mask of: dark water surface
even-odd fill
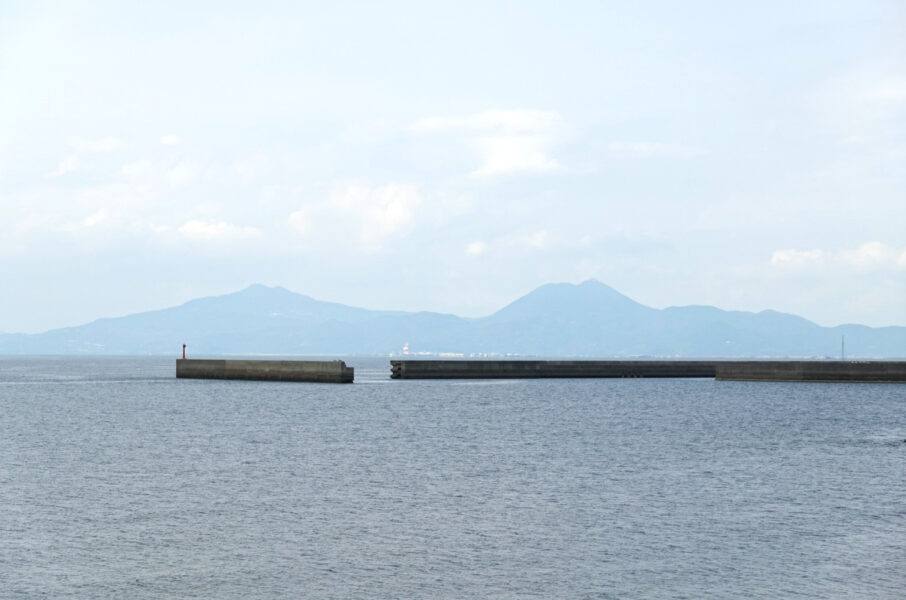
[[[349,359],[357,369],[355,385],[175,380],[173,359],[0,359],[0,597],[19,598],[904,598],[906,579],[906,385],[718,382],[707,380],[642,380],[390,381],[388,360]]]

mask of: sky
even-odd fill
[[[0,2],[0,332],[34,332],[178,304],[193,298],[233,292],[252,284],[278,285],[316,298],[377,309],[427,310],[483,317],[542,284],[596,279],[651,307],[704,304],[735,310],[780,309],[823,324],[906,325],[906,5],[899,1],[804,2],[253,2]]]

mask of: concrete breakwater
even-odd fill
[[[771,381],[810,381],[841,382],[906,382],[906,361],[729,361],[716,363],[716,380]]]
[[[521,378],[651,378],[655,377],[670,378],[685,377],[714,378],[716,374],[715,361],[696,361],[580,360],[391,360],[391,379]]]
[[[613,360],[601,361],[589,360],[391,360],[391,379],[462,379],[527,378],[713,378],[720,380],[780,381],[887,382],[906,382],[906,361],[753,361]]]
[[[294,361],[203,359],[176,359],[176,378],[250,380],[337,383],[352,383],[354,378],[354,369],[346,366],[345,362],[340,360],[330,361]]]
[[[669,360],[395,360],[391,361],[391,379],[504,379],[527,378],[715,378],[719,380],[757,381],[898,382],[906,382],[906,361],[791,361]],[[176,378],[259,380],[337,383],[352,383],[355,369],[346,366],[345,361],[298,361],[199,359],[177,359],[176,364]]]

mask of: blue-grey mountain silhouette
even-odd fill
[[[193,300],[180,306],[116,318],[102,319],[80,326],[53,330],[39,334],[0,334],[0,354],[176,354],[184,341],[192,354],[269,354],[292,355],[381,354],[399,353],[406,342],[413,352],[603,357],[838,356],[842,335],[851,355],[870,357],[906,357],[906,327],[872,328],[855,324],[824,328],[801,317],[769,310],[758,312],[725,311],[711,306],[690,306],[656,309],[644,306],[600,282],[589,280],[577,285],[563,283],[543,285],[487,317],[471,319],[431,312],[378,311],[321,301],[277,287],[255,285],[235,293]]]

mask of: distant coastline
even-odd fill
[[[832,360],[840,358],[841,341],[846,338],[846,357],[888,359],[906,356],[906,327],[895,326],[875,328],[859,325],[823,327],[798,316],[768,310],[757,312],[727,311],[705,305],[656,309],[640,304],[601,282],[591,280],[578,284],[548,284],[538,288],[487,317],[466,319],[454,315],[426,312],[380,311],[321,301],[282,288],[255,285],[232,294],[196,299],[176,307],[107,319],[38,334],[0,334],[0,355],[174,355],[184,342],[195,355],[322,356],[355,355],[442,358],[568,357],[573,358],[763,358]]]

